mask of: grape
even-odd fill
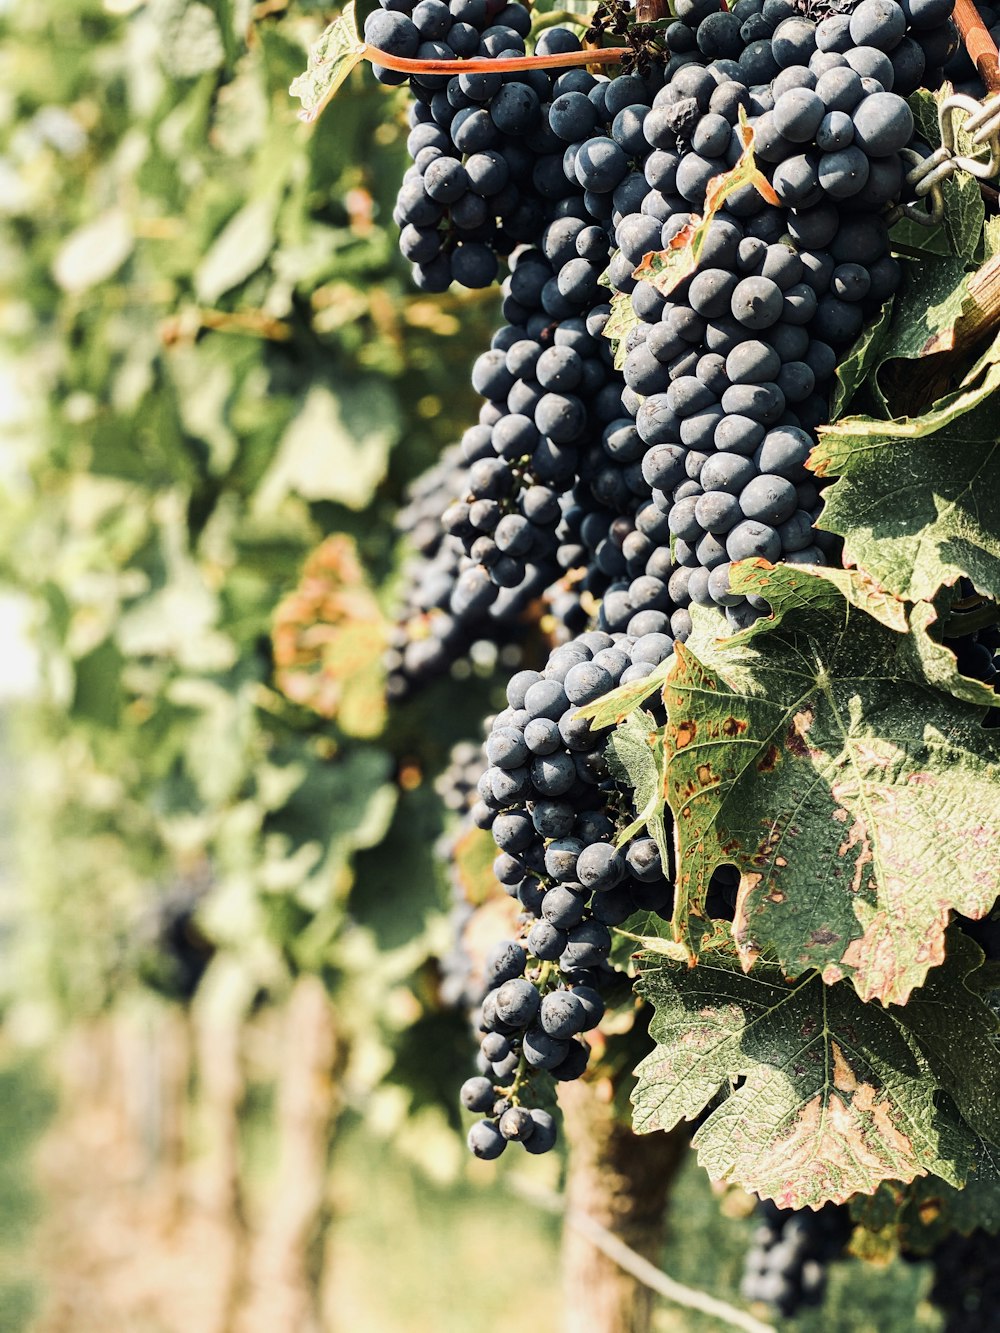
[[[533,1124],[532,1134],[524,1142],[524,1146],[529,1153],[536,1154],[544,1153],[551,1150],[554,1146],[556,1141],[556,1133],[555,1122],[550,1114],[537,1108],[531,1108],[530,1114]]]
[[[892,92],[880,92],[865,98],[853,112],[855,141],[870,156],[884,156],[906,146],[913,135],[913,116],[905,100]]]
[[[492,1160],[500,1156],[506,1146],[506,1140],[495,1125],[490,1120],[482,1120],[475,1123],[470,1129],[468,1135],[468,1145],[472,1153],[477,1157],[484,1160]]]
[[[568,888],[558,887],[546,891],[541,903],[541,914],[548,923],[560,930],[566,930],[580,923],[586,911],[586,904]]]
[[[475,1112],[484,1112],[491,1108],[495,1099],[493,1088],[489,1080],[481,1075],[467,1079],[462,1085],[460,1092],[461,1103],[465,1109]]]
[[[628,168],[628,159],[622,148],[609,137],[598,136],[587,141],[582,147],[576,158],[575,165],[576,178],[585,189],[597,193],[609,193],[620,183]]]
[[[784,301],[780,287],[771,279],[755,276],[742,279],[732,293],[731,306],[732,314],[744,327],[755,330],[765,329],[776,323],[781,317]]]
[[[816,91],[800,86],[783,93],[777,100],[772,113],[773,123],[778,133],[790,143],[808,143],[813,140],[827,110],[824,100]]]
[[[885,89],[891,89],[894,81],[894,73],[891,62],[885,54],[874,46],[863,45],[854,47],[847,52],[844,57],[848,64],[863,80],[866,78],[873,79]]]
[[[721,419],[716,429],[714,440],[716,450],[746,455],[752,455],[764,436],[766,428],[755,420],[747,416],[736,414],[729,414]]]
[[[588,1021],[588,1015],[583,1002],[574,992],[560,989],[547,994],[542,998],[539,1014],[539,1025],[548,1036],[558,1039],[568,1039],[583,1031]]]
[[[391,12],[383,9],[377,9],[369,15],[364,24],[365,41],[378,49],[392,55],[410,58],[414,57],[421,42],[421,35],[413,21],[404,14]]]
[[[730,560],[735,561],[750,558],[762,558],[773,563],[779,558],[781,550],[780,538],[774,527],[757,521],[747,520],[737,525],[727,536],[726,550]]]
[[[820,186],[832,197],[838,199],[845,199],[860,192],[868,181],[869,173],[869,160],[860,148],[853,146],[841,150],[824,154],[819,166],[818,174]]]
[[[515,978],[502,984],[496,993],[496,1007],[498,1018],[515,1027],[524,1027],[533,1020],[540,1002],[537,990],[525,978]]]
[[[856,46],[871,46],[885,52],[893,51],[903,36],[907,25],[906,15],[900,5],[893,0],[863,0],[851,14],[849,29],[851,40]]]

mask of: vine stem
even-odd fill
[[[954,18],[969,56],[990,91],[1000,91],[1000,54],[997,47],[976,8],[973,0],[955,0]]]
[[[449,60],[428,60],[395,56],[366,43],[363,57],[375,64],[405,73],[421,74],[490,73],[502,73],[528,69],[561,68],[599,64],[618,64],[633,51],[628,47],[615,47],[530,57],[476,58]]]

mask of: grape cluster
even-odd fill
[[[464,553],[460,541],[442,530],[441,513],[469,489],[469,470],[459,445],[454,445],[409,487],[406,505],[397,513],[396,528],[407,540],[411,551],[402,569],[405,598],[390,634],[386,662],[388,695],[396,701],[405,698],[416,688],[446,673],[456,662],[491,645],[509,669],[520,660],[520,644],[526,631],[525,612],[533,598],[539,595],[555,575],[555,570],[540,572],[515,590],[492,591],[485,599],[476,596],[477,583],[474,565]]]
[[[162,891],[136,922],[130,944],[137,956],[137,971],[146,985],[172,999],[187,1002],[192,999],[215,952],[215,946],[199,924],[198,913],[213,884],[212,868],[206,863],[187,875],[181,875]]]
[[[413,266],[414,281],[423,291],[442,292],[453,281],[470,288],[488,287],[498,275],[498,258],[540,234],[548,206],[568,192],[558,170],[561,145],[550,135],[543,112],[559,76],[546,71],[404,75],[375,64],[375,74],[383,84],[408,82],[412,94],[407,145],[412,161],[399,190],[394,216],[401,229],[400,250]],[[387,0],[365,20],[365,38],[374,46],[393,55],[438,60],[523,56],[531,22],[530,12],[520,3],[497,4],[487,0],[422,0]],[[554,29],[536,42],[536,54],[579,48],[579,41],[564,29]]]
[[[578,1078],[587,1066],[589,1048],[581,1038],[603,1015],[602,989],[610,977],[611,927],[640,910],[670,915],[673,895],[654,839],[640,835],[617,848],[617,830],[634,818],[629,792],[615,781],[606,738],[577,716],[578,709],[616,686],[649,676],[672,653],[672,640],[663,633],[634,636],[591,631],[553,650],[543,671],[518,671],[507,686],[508,707],[494,717],[484,749],[489,766],[481,775],[472,817],[482,827],[490,827],[499,853],[493,866],[497,880],[522,908],[523,937],[498,944],[488,963],[488,989],[480,1011],[480,1073],[463,1086],[462,1102],[470,1110],[489,1113],[470,1130],[469,1146],[477,1156],[496,1157],[510,1139],[520,1140],[528,1102],[537,1099],[530,1084],[542,1070],[558,1081]],[[548,1136],[532,1140],[534,1152],[552,1145]]]
[[[435,847],[435,858],[448,872],[451,895],[449,919],[451,948],[439,958],[440,980],[439,995],[445,1005],[471,1012],[483,999],[483,989],[476,975],[476,966],[467,946],[466,931],[475,916],[478,904],[471,901],[459,874],[456,862],[456,850],[472,826],[470,811],[478,796],[477,784],[484,767],[484,749],[482,744],[464,740],[456,743],[450,751],[448,764],[435,780],[434,787],[445,808],[459,818],[441,837]]]
[[[521,935],[496,947],[480,1012],[479,1073],[462,1088],[463,1105],[483,1116],[469,1134],[474,1154],[495,1158],[511,1140],[543,1152],[554,1141],[554,1125],[539,1105],[538,1079],[579,1077],[610,980],[610,930],[638,909],[669,914],[673,893],[652,838],[613,845],[635,814],[606,740],[575,716],[580,705],[655,670],[692,631],[691,606],[720,606],[734,630],[750,624],[769,607],[732,591],[731,565],[747,557],[816,565],[839,557],[838,540],[815,529],[821,495],[805,465],[843,354],[901,281],[884,218],[906,194],[904,157],[915,132],[906,94],[938,83],[957,46],[950,0],[862,0],[851,8],[796,0],[675,0],[663,63],[608,79],[585,69],[413,77],[412,157],[396,213],[421,286],[489,282],[503,257],[511,269],[501,288],[504,321],[472,373],[484,405],[450,462],[448,503],[438,489],[412,529],[427,532],[419,611],[437,626],[417,645],[404,634],[396,645],[404,672],[444,670],[488,624],[497,637],[540,596],[557,646],[541,672],[518,671],[508,686],[508,707],[493,719],[470,819],[497,840],[496,878],[521,909]],[[472,11],[453,0],[446,30],[441,0],[394,0],[379,24],[440,44],[467,23],[480,36],[476,54],[520,53],[528,28],[512,6]],[[749,182],[709,203],[709,185],[742,159],[748,128],[769,196]],[[484,222],[466,231],[463,208],[488,160],[506,183],[489,201]],[[723,866],[708,887],[711,916],[732,919],[739,875]],[[643,259],[667,250],[688,252],[689,267],[669,285]],[[577,37],[551,27],[535,51],[576,51]],[[611,317],[624,332],[614,361],[605,333]],[[979,642],[960,651],[989,679]],[[427,5],[442,23],[440,36],[422,28]],[[795,1240],[797,1262],[816,1258],[805,1241]]]
[[[846,56],[830,47],[834,22],[794,17],[782,0],[767,0],[772,33],[705,67],[692,56],[651,97],[649,81],[619,79],[634,100],[612,115],[600,83],[552,102],[550,124],[568,143],[565,170],[584,187],[591,212],[610,219],[617,248],[608,272],[614,289],[628,298],[637,321],[626,336],[623,398],[645,450],[641,466],[656,508],[666,519],[677,569],[669,586],[674,636],[684,638],[689,604],[723,605],[731,624],[740,629],[767,608],[731,593],[730,563],[748,557],[824,563],[812,529],[819,496],[804,467],[814,430],[827,416],[827,397],[838,357],[899,282],[899,267],[888,254],[888,230],[878,211],[898,198],[904,180],[900,150],[913,138],[912,114],[903,98],[888,90],[896,76],[880,47],[851,45]],[[646,254],[684,241],[699,223],[709,182],[734,166],[743,150],[740,116],[753,126],[756,154],[782,206],[770,206],[753,184],[731,193],[703,231],[696,270],[666,294],[634,272]],[[907,16],[892,0],[862,0],[847,25],[888,47],[895,40],[875,22],[905,33]]]
[[[467,496],[446,511],[441,522],[447,531],[458,538],[480,571],[481,597],[491,596],[487,587],[512,588],[534,580],[537,571],[553,575],[565,502],[577,482],[609,460],[601,450],[602,436],[622,414],[620,377],[614,372],[610,344],[601,337],[603,312],[578,318],[579,303],[561,295],[552,266],[538,250],[524,248],[514,258],[503,309],[519,322],[505,324],[473,366],[472,383],[485,400],[478,425],[467,431],[461,444],[470,469]],[[594,301],[599,265],[593,265],[594,289],[581,308]],[[595,475],[590,488],[600,490],[600,477]],[[598,455],[590,468],[587,455]]]
[[[850,1221],[845,1207],[829,1205],[817,1211],[781,1209],[771,1201],[761,1201],[757,1207],[758,1223],[745,1259],[740,1295],[749,1302],[761,1302],[772,1306],[785,1318],[792,1317],[801,1306],[820,1304],[826,1285],[827,1267],[831,1261],[841,1255],[850,1234]]]

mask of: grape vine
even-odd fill
[[[953,89],[982,100],[993,80],[983,53],[994,11],[976,16],[971,60],[949,0],[864,0],[847,6],[775,0],[678,0],[662,21],[606,4],[576,26],[488,0],[394,0],[371,13],[359,38],[350,9],[329,28],[295,90],[313,119],[353,64],[367,57],[380,83],[407,87],[410,159],[393,214],[418,289],[501,287],[503,322],[471,370],[480,418],[416,486],[400,524],[417,549],[390,649],[390,693],[403,700],[487,641],[514,670],[479,755],[472,746],[444,784],[469,836],[488,829],[495,843],[494,882],[517,906],[515,937],[497,940],[478,972],[454,968],[479,1038],[478,1070],[462,1087],[472,1153],[489,1160],[517,1142],[534,1154],[553,1147],[552,1083],[586,1077],[604,1015],[647,1005],[653,1016],[632,1096],[638,1133],[698,1121],[693,1142],[710,1174],[772,1201],[745,1294],[787,1309],[821,1291],[823,1262],[843,1246],[847,1202],[873,1195],[898,1220],[923,1182],[977,1192],[980,1225],[998,1188],[1000,1058],[989,923],[1000,889],[1000,753],[994,728],[1000,585],[996,397],[1000,368],[995,302],[968,335],[959,331],[998,260],[996,193],[962,170],[941,172],[942,214],[927,208],[919,168],[939,147]]]

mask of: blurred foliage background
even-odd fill
[[[356,1328],[444,1333],[507,1327],[515,1291],[536,1324],[553,1326],[559,1302],[555,1219],[497,1185],[525,1172],[538,1187],[558,1186],[558,1161],[467,1162],[453,1107],[471,1055],[462,1020],[439,1003],[437,960],[450,949],[448,887],[430,852],[445,823],[431,783],[455,739],[474,736],[497,686],[484,669],[387,714],[379,663],[403,559],[392,522],[405,487],[476,414],[467,371],[497,315],[495,295],[424,297],[410,288],[390,217],[405,158],[405,102],[358,72],[315,128],[302,126],[286,90],[329,12],[309,0],[8,0],[0,6],[0,477],[0,578],[28,615],[39,675],[30,697],[4,711],[0,964],[0,1330],[215,1333]],[[749,1220],[721,1215],[702,1177],[690,1170],[681,1185],[671,1271],[711,1288],[734,1299]],[[821,1326],[853,1330],[936,1327],[920,1298],[927,1278],[918,1267],[834,1287]],[[712,1323],[663,1309],[661,1328],[702,1330]]]

